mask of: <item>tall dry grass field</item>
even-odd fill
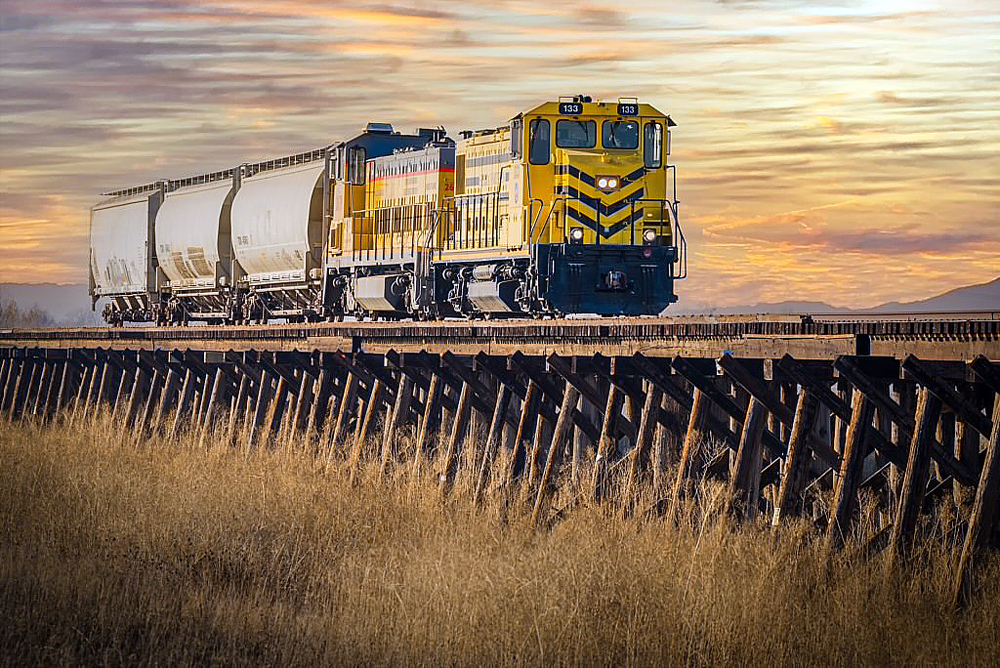
[[[462,483],[442,502],[432,464],[412,480],[410,467],[398,467],[381,483],[364,470],[352,486],[342,457],[315,456],[305,448],[231,448],[225,435],[122,443],[113,421],[103,415],[80,427],[0,426],[0,646],[5,664],[249,664],[290,665],[396,664],[419,665],[559,664],[834,665],[858,664],[995,666],[1000,645],[1000,557],[988,557],[970,610],[954,614],[947,606],[956,551],[944,520],[926,523],[912,564],[895,574],[851,543],[828,570],[820,556],[821,542],[810,524],[792,522],[776,532],[763,524],[735,527],[712,510],[716,488],[705,484],[700,505],[689,506],[680,527],[640,512],[625,516],[611,505],[574,504],[565,484],[554,505],[568,507],[557,524],[541,529],[530,524],[530,507],[492,492],[478,511]]]

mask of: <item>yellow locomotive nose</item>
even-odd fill
[[[632,245],[640,242],[642,231],[638,227],[644,219],[645,172],[639,156],[609,156],[580,151],[561,151],[557,163],[557,196],[565,198],[566,218],[571,230],[577,227],[590,230],[591,235],[587,243]]]

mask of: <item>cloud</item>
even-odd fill
[[[563,94],[638,95],[669,112],[679,123],[671,138],[683,214],[692,244],[692,279],[682,289],[729,303],[743,300],[741,292],[868,289],[898,298],[924,297],[926,268],[932,264],[936,285],[990,279],[999,265],[1000,113],[995,35],[1000,29],[1000,12],[968,6],[875,13],[860,5],[831,7],[792,2],[676,2],[666,12],[657,0],[614,6],[591,1],[541,4],[529,0],[343,1],[253,0],[3,0],[0,13],[0,271],[7,280],[33,280],[31,254],[45,253],[46,271],[83,281],[86,270],[87,208],[101,190],[218,169],[325,145],[377,119],[405,127],[443,124],[451,130],[495,126],[522,109]],[[867,262],[888,263],[898,278],[909,269],[919,279],[900,279],[899,288],[875,280],[860,288],[853,280]],[[947,266],[941,259],[951,252],[973,258]],[[816,272],[826,256],[838,272]]]

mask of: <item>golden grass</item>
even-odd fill
[[[0,426],[0,646],[6,664],[216,664],[597,665],[689,664],[702,665],[994,665],[1000,645],[1000,557],[987,558],[971,608],[959,615],[947,607],[956,549],[939,522],[924,527],[915,558],[905,573],[891,573],[851,543],[828,571],[820,556],[821,541],[806,522],[791,522],[776,532],[763,524],[735,527],[713,513],[713,485],[703,485],[704,503],[688,505],[680,528],[638,512],[628,517],[608,506],[573,505],[551,529],[537,529],[529,523],[530,504],[509,504],[492,492],[479,512],[472,507],[464,468],[450,498],[442,503],[431,465],[414,481],[402,466],[377,485],[369,468],[352,487],[342,457],[315,457],[304,448],[232,449],[222,437],[119,443],[112,420],[103,415],[79,427]],[[563,484],[557,508],[571,495]]]

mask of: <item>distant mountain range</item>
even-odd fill
[[[896,313],[902,312],[1000,310],[1000,277],[987,283],[957,288],[925,300],[910,302],[888,302],[872,309],[873,312]]]
[[[927,299],[910,302],[890,302],[866,309],[850,309],[816,301],[787,301],[723,307],[697,306],[667,309],[669,315],[707,314],[711,315],[813,313],[887,313],[1000,310],[1000,277],[987,283],[957,288]],[[0,283],[0,301],[12,300],[25,309],[37,306],[47,312],[60,326],[82,326],[102,324],[99,303],[97,312],[91,312],[87,285],[82,284],[22,283]]]
[[[895,301],[864,309],[852,309],[815,301],[796,301],[768,302],[744,305],[721,307],[697,307],[668,309],[668,314],[678,315],[708,314],[713,315],[756,314],[840,313],[903,313],[1000,310],[1000,277],[989,282],[957,288],[927,299],[909,302],[901,302]]]

